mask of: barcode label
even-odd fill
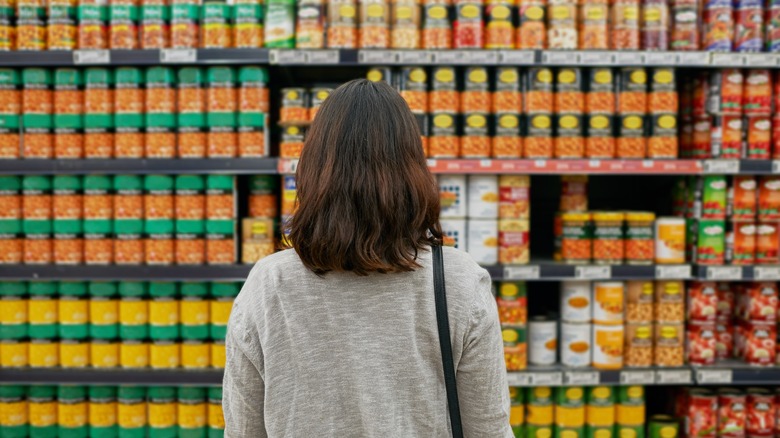
[[[594,371],[586,372],[574,371],[564,372],[564,383],[568,385],[598,385],[600,382],[600,376],[599,372]]]
[[[521,280],[540,279],[540,266],[506,266],[504,269],[504,280]]]
[[[398,63],[398,53],[393,51],[385,50],[361,50],[358,54],[358,62],[362,64],[394,64]]]
[[[738,160],[727,160],[705,160],[703,164],[703,170],[705,174],[734,174],[739,173],[740,168]]]
[[[607,266],[579,266],[575,268],[575,278],[580,279],[607,279],[611,278],[611,267]]]
[[[754,269],[754,279],[759,280],[780,280],[780,266],[755,266]]]
[[[691,277],[691,265],[676,265],[674,266],[656,266],[656,278],[661,279],[685,279]]]
[[[509,386],[529,386],[529,376],[527,373],[517,372],[508,372],[507,375],[507,382]]]
[[[697,383],[702,384],[727,384],[732,382],[733,378],[733,374],[732,370],[698,370],[696,373],[696,377]]]
[[[499,53],[498,62],[499,64],[508,65],[533,65],[535,62],[535,51],[502,51]]]
[[[655,383],[655,376],[653,371],[649,370],[645,371],[622,371],[620,374],[620,383],[624,385],[635,384],[651,384]]]
[[[73,60],[74,64],[78,65],[89,64],[106,64],[110,63],[110,50],[75,50],[73,53]]]
[[[563,376],[561,372],[544,372],[540,373],[528,373],[529,377],[529,385],[534,386],[558,386],[562,385],[563,380]]]
[[[660,370],[656,372],[656,384],[688,384],[692,382],[691,370]]]
[[[197,50],[193,49],[162,49],[160,52],[160,63],[191,63],[196,61],[197,55]]]
[[[707,279],[712,280],[742,280],[742,267],[738,266],[719,266],[717,267],[708,267],[706,273]]]

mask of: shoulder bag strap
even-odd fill
[[[450,336],[446,296],[442,250],[441,245],[432,245],[433,259],[433,273],[437,322],[440,347],[442,354],[442,360],[452,433],[454,438],[462,438],[463,436],[456,382],[456,378]]]

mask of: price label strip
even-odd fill
[[[618,52],[616,55],[616,63],[620,65],[645,65],[645,54],[641,52],[629,51],[631,52]]]
[[[703,170],[705,174],[735,174],[739,173],[740,169],[739,160],[727,160],[705,160],[703,164]]]
[[[197,49],[161,49],[160,52],[160,63],[189,63],[196,62],[197,56]]]
[[[780,280],[780,266],[755,266],[754,269],[754,279],[759,280]]]
[[[660,370],[656,372],[656,384],[687,384],[692,383],[692,374],[690,370],[687,369],[683,370]]]
[[[340,60],[340,54],[339,50],[312,50],[307,53],[307,57],[306,64],[327,65],[338,64]]]
[[[777,67],[780,59],[777,55],[772,54],[760,53],[744,54],[744,60],[745,66],[750,67]]]
[[[77,65],[94,64],[110,64],[110,50],[75,50],[73,53],[73,63]]]
[[[599,372],[595,371],[568,371],[564,373],[564,384],[569,385],[581,385],[585,386],[594,385],[598,385],[600,382],[600,376]]]
[[[646,64],[656,66],[671,66],[676,65],[678,61],[675,55],[663,52],[647,52],[645,55],[645,60]]]
[[[504,269],[504,273],[503,278],[506,280],[531,280],[540,278],[540,266],[506,266]]]
[[[361,64],[398,64],[399,53],[394,51],[386,50],[360,50],[358,54],[358,62]]]
[[[686,279],[691,277],[692,269],[691,265],[675,265],[671,266],[656,266],[656,279]]]
[[[614,65],[615,63],[616,56],[614,52],[604,51],[590,51],[582,53],[580,60],[583,65],[601,66],[605,66]]]
[[[285,174],[293,174],[297,171],[298,159],[283,159],[279,161],[280,173]]]
[[[554,51],[545,51],[542,55],[542,60],[543,64],[556,65],[575,65],[580,64],[581,55],[580,52],[568,51],[562,51],[558,52]]]
[[[411,50],[407,51],[398,51],[398,57],[399,63],[404,64],[426,64],[432,62],[432,56],[430,52],[422,50]]]
[[[780,160],[773,160],[772,163],[771,172],[774,174],[780,174]]]
[[[644,371],[624,371],[620,372],[620,383],[623,385],[638,385],[655,384],[655,373],[651,370],[646,370]]]
[[[563,382],[563,372],[532,372],[528,373],[529,377],[529,386],[561,386]]]
[[[580,279],[607,279],[611,278],[611,266],[579,266],[575,268],[575,278]]]
[[[706,271],[706,278],[710,280],[741,280],[743,276],[742,266],[714,266],[712,267],[708,267]]]
[[[706,66],[710,64],[710,53],[706,52],[683,52],[678,54],[678,65],[689,66]]]
[[[536,52],[529,50],[520,50],[516,51],[503,51],[499,52],[498,63],[504,65],[531,65],[535,64],[536,56]]]
[[[306,63],[308,56],[307,52],[302,50],[273,50],[269,52],[269,60],[271,64],[288,65],[298,65]]]
[[[520,372],[508,372],[507,375],[507,382],[509,386],[529,386],[530,381],[530,377],[528,373]]]
[[[743,55],[727,53],[713,53],[711,60],[711,65],[716,66],[724,66],[737,67],[745,65],[745,58]]]
[[[733,379],[733,371],[729,369],[711,370],[706,370],[702,369],[696,371],[696,382],[699,384],[728,384],[732,383]]]

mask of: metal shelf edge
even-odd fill
[[[170,174],[188,173],[203,174],[221,173],[232,174],[278,174],[278,158],[213,158],[199,159],[181,158],[179,159],[77,159],[73,160],[63,159],[48,160],[26,159],[0,159],[0,174],[69,174],[92,173],[111,173],[140,174],[147,173]]]
[[[153,385],[218,385],[222,383],[223,370],[219,369],[207,370],[137,370],[129,369],[109,370],[87,368],[83,369],[40,368],[18,369],[0,369],[0,382],[18,384],[118,384]]]

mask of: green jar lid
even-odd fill
[[[0,282],[0,295],[11,296],[19,296],[26,295],[28,288],[27,283],[23,282]]]
[[[31,399],[52,399],[56,396],[57,390],[57,386],[43,385],[34,385],[28,387],[28,397]]]
[[[90,86],[103,85],[107,88],[112,84],[113,80],[112,70],[104,68],[89,68],[85,70],[85,82],[88,87]]]
[[[102,235],[109,234],[113,232],[113,221],[109,219],[89,219],[83,221],[84,234],[89,235]]]
[[[172,191],[174,187],[174,177],[167,175],[147,175],[144,179],[144,186],[145,190],[150,191]]]
[[[22,186],[22,181],[20,177],[16,176],[0,176],[0,191],[17,192],[21,190]]]
[[[118,291],[120,296],[125,297],[143,297],[146,293],[146,283],[140,282],[119,282],[118,287]]]
[[[216,297],[236,297],[240,290],[240,283],[230,282],[211,282],[210,285],[210,292],[211,296]]]
[[[208,191],[209,190],[232,191],[234,187],[234,177],[230,175],[207,175],[206,186]]]
[[[23,398],[26,394],[26,387],[21,385],[0,385],[0,398]]]
[[[205,191],[205,181],[203,177],[199,175],[177,175],[175,181],[175,189],[178,191]]]
[[[172,68],[168,67],[151,67],[146,69],[146,80],[147,88],[151,84],[167,84],[172,85],[175,81],[174,72]]]
[[[114,282],[90,282],[88,287],[89,295],[96,297],[111,297],[117,295],[117,284]]]
[[[71,68],[57,68],[54,73],[54,81],[55,87],[78,87],[83,85],[81,72],[79,69]]]
[[[87,296],[87,282],[66,282],[64,281],[59,283],[59,292],[61,296]]]
[[[230,235],[234,234],[235,229],[234,228],[235,224],[233,220],[225,219],[227,220],[206,220],[206,234],[217,234]]]
[[[82,177],[75,175],[58,175],[53,177],[52,181],[52,185],[55,192],[60,191],[78,191],[82,190]]]
[[[229,67],[208,67],[206,74],[206,82],[209,84],[221,84],[225,85],[232,84],[235,80],[235,72],[233,68]]]
[[[57,290],[57,282],[31,281],[28,285],[28,292],[30,295],[43,296],[52,296],[56,294]]]
[[[16,69],[4,68],[0,70],[0,85],[9,86],[18,86],[20,82],[19,77],[18,71]]]
[[[125,400],[129,401],[140,400],[144,400],[146,396],[146,388],[141,386],[119,386],[117,396],[119,400]]]
[[[98,399],[116,399],[117,395],[117,388],[114,386],[90,386],[88,390],[89,398],[93,400]]]
[[[0,219],[0,235],[16,235],[21,233],[22,229],[22,221],[17,219]]]
[[[208,398],[209,400],[218,401],[221,403],[223,391],[221,386],[212,386],[208,388]]]
[[[246,83],[262,83],[264,84],[268,82],[268,73],[266,69],[261,67],[253,66],[247,66],[239,68],[239,83],[243,84]]]
[[[25,68],[22,72],[22,82],[25,86],[32,85],[51,85],[52,81],[50,69],[38,68]]]
[[[70,235],[81,234],[83,231],[83,221],[79,219],[55,219],[53,222],[53,233],[56,235]]]
[[[40,176],[28,175],[23,177],[22,182],[22,191],[33,191],[37,192],[42,191],[44,192],[51,191],[52,187],[52,182],[51,177],[47,176]]]
[[[113,177],[108,175],[88,175],[84,176],[83,183],[83,187],[85,192],[91,191],[98,192],[108,192],[112,189],[113,183]]]
[[[154,386],[148,388],[148,397],[149,401],[154,402],[172,401],[176,399],[177,394],[176,387],[160,386]]]
[[[60,401],[67,400],[81,400],[86,398],[87,391],[85,386],[61,385],[57,387],[57,397]]]
[[[141,191],[143,188],[143,177],[138,175],[118,175],[114,177],[114,189],[117,191]]]
[[[273,193],[277,190],[278,184],[278,178],[274,176],[270,175],[254,175],[250,177],[249,184],[250,192],[255,193]]]
[[[144,233],[148,235],[168,235],[173,234],[174,230],[174,220],[170,219],[153,219],[149,220],[144,220]]]
[[[152,297],[172,297],[176,296],[177,292],[177,283],[171,282],[150,282],[149,285],[149,295]]]
[[[27,235],[37,235],[52,234],[52,220],[22,220],[22,232]]]
[[[194,220],[186,219],[184,220],[176,220],[176,228],[175,230],[177,234],[201,235],[205,233],[205,220]]]
[[[181,295],[184,297],[203,297],[207,296],[208,292],[208,283],[198,282],[184,282],[186,283],[181,283],[180,288]]]
[[[206,397],[206,392],[205,388],[201,387],[191,387],[183,386],[177,388],[177,396],[180,401],[204,401]]]
[[[115,83],[118,85],[122,84],[125,85],[135,85],[140,87],[140,85],[143,81],[142,76],[142,72],[139,68],[129,67],[122,67],[115,69]]]

